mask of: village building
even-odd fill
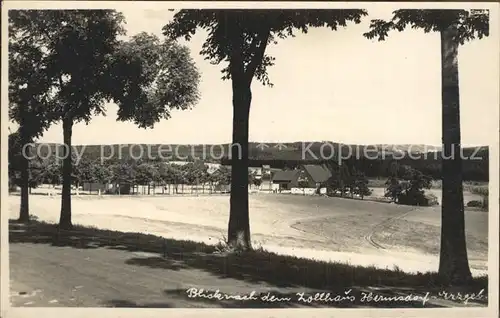
[[[277,192],[305,193],[312,194],[319,188],[321,189],[332,176],[332,173],[326,165],[320,165],[309,164],[305,165],[301,165],[298,169],[290,170],[282,170],[275,173],[272,178],[272,183],[277,186]]]

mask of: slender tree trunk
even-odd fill
[[[462,175],[461,140],[460,123],[459,90],[458,59],[458,49],[459,43],[455,39],[457,32],[457,26],[451,26],[441,32],[442,83],[442,133],[443,149],[442,170],[442,209],[441,240],[439,273],[445,283],[456,284],[468,283],[471,279],[466,246],[464,212],[464,205]]]
[[[228,245],[246,250],[251,248],[249,217],[248,188],[248,152],[249,130],[249,113],[251,101],[251,93],[250,84],[233,76],[233,125],[231,157],[232,166],[231,173],[230,208],[230,214],[228,228]]]
[[[63,139],[65,146],[64,157],[63,161],[62,174],[63,183],[62,185],[61,208],[60,219],[59,224],[60,228],[67,229],[72,228],[71,213],[71,186],[72,164],[72,151],[71,147],[72,135],[72,129],[73,123],[72,118],[68,116],[69,117],[63,119]]]
[[[20,213],[18,221],[24,223],[29,222],[29,161],[27,157],[22,153],[19,159],[20,160],[21,176],[21,192]],[[23,136],[21,136],[21,148],[29,141]],[[28,147],[25,152],[29,151]],[[27,152],[26,154],[28,157],[29,155]]]

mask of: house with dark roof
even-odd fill
[[[282,170],[275,173],[272,178],[273,184],[279,185],[279,190],[291,190],[294,188],[298,188],[305,189],[303,188],[315,189],[319,188],[333,176],[332,171],[325,165],[321,165],[307,164],[305,165],[301,165],[298,169],[290,170]]]
[[[274,173],[272,177],[272,183],[276,185],[278,185],[280,191],[283,190],[290,190],[293,188],[297,188],[298,186],[298,181],[300,174],[300,170],[282,170]]]
[[[316,188],[322,185],[332,177],[332,171],[325,165],[315,165],[309,164],[307,165],[303,165],[301,168],[307,183],[312,189],[312,187]]]

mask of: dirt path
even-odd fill
[[[114,307],[221,307],[223,302],[204,303],[190,300],[184,295],[186,290],[191,287],[212,289],[217,287],[226,293],[246,293],[250,290],[264,291],[272,288],[263,284],[254,284],[230,278],[221,280],[206,272],[196,269],[169,271],[160,268],[126,265],[126,261],[132,257],[149,257],[143,253],[136,253],[107,249],[91,249],[79,250],[68,247],[58,247],[42,244],[10,244],[10,263],[12,283],[11,292],[11,305],[16,306],[41,307],[91,307],[95,306]]]
[[[394,217],[389,218],[379,223],[372,227],[367,235],[364,236],[365,240],[369,242],[374,248],[379,249],[386,249],[386,247],[375,241],[373,237],[377,232],[382,230],[388,225],[398,220],[403,218],[413,211],[415,211],[415,209],[413,209],[413,210],[401,213],[401,214]]]

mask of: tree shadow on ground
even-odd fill
[[[175,306],[168,303],[155,303],[139,304],[135,302],[126,300],[111,300],[103,303],[104,306],[109,307],[133,308],[175,308]]]
[[[482,288],[487,295],[488,277],[476,277],[470,285],[459,287],[444,287],[440,283],[436,273],[424,273],[410,274],[397,269],[380,269],[373,267],[356,266],[343,263],[326,262],[275,254],[262,250],[258,250],[241,253],[219,253],[217,247],[196,242],[170,239],[141,233],[128,233],[105,230],[90,227],[74,226],[72,231],[59,230],[57,225],[34,221],[27,225],[19,224],[14,221],[9,221],[9,243],[36,243],[85,249],[92,248],[108,248],[136,252],[154,253],[158,256],[132,257],[125,264],[136,266],[144,266],[174,271],[194,269],[202,270],[220,278],[230,278],[257,284],[268,284],[278,288],[273,294],[277,297],[296,297],[296,290],[291,294],[282,293],[283,289],[292,288],[311,289],[318,292],[327,291],[333,294],[343,293],[348,289],[357,294],[355,302],[316,302],[309,304],[301,302],[274,302],[230,300],[218,301],[218,306],[268,308],[302,306],[317,306],[321,305],[341,307],[358,307],[362,306],[381,307],[422,307],[421,299],[414,301],[396,301],[386,300],[378,302],[360,302],[362,293],[369,293],[371,287],[381,287],[375,294],[387,297],[402,297],[410,295],[422,295],[428,292],[435,294],[443,290],[455,293],[478,293]],[[169,297],[183,298],[192,303],[210,301],[202,297],[191,298],[187,297],[186,291],[173,290],[164,292]],[[449,300],[447,305],[463,305],[463,299],[455,299],[455,304]],[[441,305],[427,303],[425,307]],[[487,304],[487,299],[479,302],[483,305]]]

